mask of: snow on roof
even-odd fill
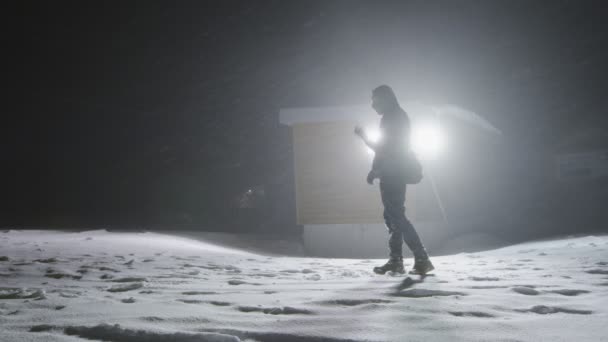
[[[377,115],[369,105],[355,105],[351,106],[308,107],[284,108],[280,108],[279,119],[280,123],[285,125],[292,126],[296,124],[311,123],[333,122],[338,121],[367,121],[378,117]],[[453,105],[447,105],[431,106],[416,102],[402,104],[405,111],[414,119],[421,118],[427,116],[450,116],[462,120],[498,135],[503,133],[485,119],[476,113],[472,111]]]

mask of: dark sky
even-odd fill
[[[90,219],[77,222],[104,222],[103,217],[117,217],[107,222],[150,222],[154,212],[202,212],[200,220],[213,217],[233,195],[259,183],[274,190],[274,199],[291,196],[291,150],[289,130],[278,125],[278,108],[285,106],[317,106],[367,103],[371,88],[384,83],[394,86],[404,100],[455,104],[476,111],[505,132],[506,138],[528,148],[550,148],[575,131],[590,126],[606,128],[605,91],[608,87],[608,30],[603,2],[577,1],[179,1],[58,1],[50,2],[24,2],[6,11],[5,33],[12,58],[5,66],[8,107],[1,130],[4,192],[2,210],[5,223],[50,223],[57,215]]]

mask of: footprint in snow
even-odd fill
[[[549,291],[549,292],[558,294],[566,296],[577,296],[581,294],[584,294],[589,293],[591,292],[586,290],[568,289],[561,289],[559,290],[555,290]]]
[[[589,310],[579,310],[560,307],[555,307],[540,305],[533,307],[529,309],[514,310],[520,312],[531,312],[544,315],[547,314],[563,313],[574,314],[579,314],[588,315],[593,313]]]
[[[144,287],[143,283],[131,283],[133,284],[124,285],[120,285],[114,286],[106,290],[109,292],[124,292],[138,289]]]
[[[113,279],[110,281],[115,282],[123,283],[132,282],[146,282],[148,281],[147,278],[143,277],[122,277],[124,278],[119,278]]]
[[[203,300],[191,299],[176,299],[176,301],[182,302],[188,304],[200,304],[205,302]]]
[[[258,286],[263,284],[257,283],[252,283],[241,280],[236,280],[232,279],[234,280],[229,280],[228,283],[230,285],[234,285],[234,286],[247,284],[248,285],[254,285]]]
[[[594,269],[585,271],[587,273],[591,274],[608,275],[608,270],[602,269]]]
[[[487,318],[491,318],[496,317],[493,315],[488,313],[476,311],[449,311],[448,313],[454,316],[459,317],[472,317]]]
[[[238,337],[225,334],[220,334],[212,332],[189,333],[177,332],[165,332],[129,329],[121,327],[119,324],[110,325],[105,323],[94,326],[68,326],[63,328],[64,334],[71,336],[77,336],[84,339],[95,340],[99,340],[100,336],[111,336],[113,341],[131,341],[135,339],[139,341],[214,341],[237,342],[241,340]]]
[[[56,263],[59,261],[56,258],[52,257],[53,258],[42,259],[38,259],[34,260],[34,262],[43,263]]]
[[[31,327],[29,330],[29,332],[45,332],[50,331],[57,328],[56,326],[45,324],[39,324],[41,325],[36,325]]]
[[[146,316],[142,317],[139,317],[139,319],[144,321],[151,322],[157,322],[164,321],[165,319],[160,317],[154,316]]]
[[[248,306],[239,306],[237,309],[242,312],[248,313],[251,312],[261,312],[265,314],[280,315],[303,314],[310,315],[315,313],[306,309],[302,309],[291,307],[285,306],[287,307],[278,307],[268,308]]]
[[[52,269],[48,269],[45,274],[45,277],[54,278],[54,279],[71,278],[75,280],[79,280],[83,277],[82,276],[81,274],[75,274],[67,271],[63,271]]]
[[[528,287],[515,287],[511,289],[513,291],[520,294],[527,295],[536,295],[540,294],[540,292],[532,288]]]
[[[13,263],[13,266],[21,266],[32,265],[33,263],[34,262],[22,261],[21,262],[17,262]]]
[[[499,281],[500,279],[501,278],[493,277],[479,277],[473,276],[468,278],[474,281]]]
[[[452,291],[431,290],[427,289],[418,289],[414,288],[416,289],[411,289],[390,294],[393,296],[399,297],[416,298],[422,298],[440,296],[463,296],[467,293]]]
[[[216,306],[229,306],[233,304],[229,302],[219,301],[211,301],[207,302],[209,303]]]
[[[217,292],[209,291],[186,291],[181,293],[184,295],[206,295],[217,294]]]
[[[46,299],[46,294],[44,289],[26,288],[18,288],[4,287],[0,287],[0,299],[35,299],[37,300]]]
[[[329,300],[318,302],[316,302],[323,305],[327,305],[350,306],[355,306],[367,304],[376,304],[387,303],[391,303],[394,301],[382,299],[336,299],[334,300]]]
[[[247,276],[258,277],[277,277],[277,274],[271,273],[253,273],[251,274],[246,274]]]

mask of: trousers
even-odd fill
[[[413,225],[408,219],[405,214],[405,206],[406,184],[402,181],[388,181],[380,178],[380,189],[381,197],[384,208],[383,217],[389,232],[389,249],[391,258],[402,258],[402,246],[404,242],[412,252],[416,260],[426,259],[428,256],[419,236]]]

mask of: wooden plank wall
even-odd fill
[[[382,209],[377,182],[374,186],[367,185],[365,179],[373,157],[362,142],[353,133],[355,122],[341,122],[297,124],[293,126],[294,153],[296,189],[297,223],[306,225],[319,224],[383,223]],[[413,188],[408,187],[408,216],[412,220],[413,206]]]

